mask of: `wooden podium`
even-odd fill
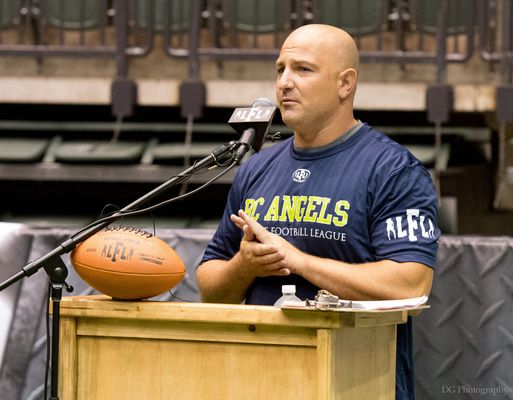
[[[395,399],[395,368],[396,324],[407,322],[408,310],[368,311],[329,311],[283,310],[265,306],[233,305],[141,301],[137,302],[114,301],[104,296],[64,297],[61,304],[61,328],[59,382],[59,399],[64,400],[193,400],[276,400]]]

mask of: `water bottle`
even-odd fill
[[[274,304],[275,307],[281,307],[284,302],[287,301],[296,301],[301,302],[301,299],[299,298],[295,295],[296,291],[296,286],[294,285],[282,285],[282,295]]]

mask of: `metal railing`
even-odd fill
[[[113,19],[108,15],[114,10],[108,7],[108,0],[95,0],[96,6],[94,12],[85,12],[86,1],[74,1],[73,6],[79,5],[78,10],[70,8],[70,4],[61,0],[50,1],[40,0],[0,0],[0,54],[29,56],[40,55],[50,56],[81,55],[96,57],[110,56],[116,52],[116,39],[119,35],[120,24],[116,23],[120,18]],[[86,38],[91,31],[95,32],[94,41],[86,42]],[[116,7],[119,11],[125,7]],[[119,6],[124,2],[119,1]]]
[[[508,81],[513,60],[512,41],[512,0],[0,0],[0,55],[44,57],[59,56],[113,58],[117,63],[117,77],[126,77],[129,57],[144,56],[152,52],[156,37],[160,37],[166,54],[171,57],[189,59],[189,76],[198,78],[201,61],[205,59],[221,61],[274,59],[284,38],[295,27],[310,23],[329,23],[346,29],[353,35],[359,47],[362,63],[432,64],[438,69],[437,81],[443,81],[446,64],[467,62],[478,48],[482,60],[501,64],[504,81]]]
[[[176,37],[181,32],[165,31],[163,40],[166,53],[172,57],[188,58],[190,62],[198,64],[200,59],[231,60],[250,60],[275,59],[282,41],[291,30],[300,25],[311,23],[327,23],[344,28],[353,35],[360,50],[360,58],[362,63],[420,63],[437,65],[441,81],[446,62],[464,62],[470,59],[474,49],[474,36],[476,0],[465,0],[468,6],[463,19],[454,16],[456,11],[447,0],[438,1],[440,6],[427,17],[422,12],[428,4],[437,5],[423,0],[358,0],[313,1],[283,0],[279,1],[255,0],[243,2],[247,11],[242,10],[241,1],[227,0],[212,0],[205,3],[198,0],[191,0],[190,7],[196,10],[192,15],[189,31],[189,46],[176,46]],[[449,12],[453,17],[449,19],[454,25],[447,24]],[[205,41],[205,34],[210,34]]]

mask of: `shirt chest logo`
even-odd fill
[[[293,182],[302,183],[304,182],[310,177],[311,173],[309,170],[305,169],[296,169],[292,175]]]

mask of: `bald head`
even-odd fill
[[[313,24],[303,26],[292,32],[286,39],[281,48],[279,56],[275,63],[276,73],[275,89],[277,102],[280,108],[282,119],[288,126],[293,128],[295,133],[295,143],[300,147],[312,147],[321,146],[330,142],[342,134],[355,123],[353,115],[353,105],[357,83],[358,53],[355,43],[348,33],[338,28],[327,25]]]
[[[282,48],[310,43],[317,47],[320,51],[325,52],[330,55],[330,58],[336,66],[343,70],[350,68],[358,69],[359,63],[359,59],[358,50],[352,37],[345,31],[339,28],[330,25],[318,24],[312,24],[299,27],[288,36],[283,44]]]

